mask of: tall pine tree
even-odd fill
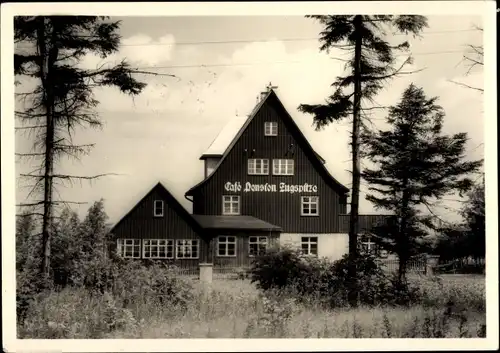
[[[388,226],[376,228],[375,233],[379,237],[381,246],[396,253],[399,259],[398,276],[400,283],[405,283],[407,263],[419,240],[426,234],[424,226],[431,226],[430,217],[422,212],[422,206],[432,210],[433,202],[452,192],[467,192],[473,184],[469,176],[480,168],[482,161],[465,161],[466,132],[447,136],[442,131],[444,112],[436,102],[437,98],[427,98],[422,89],[412,84],[404,92],[400,103],[390,108],[386,121],[390,125],[390,130],[379,130],[364,136],[367,157],[374,165],[374,169],[365,169],[361,176],[368,182],[370,193],[367,197],[376,207],[392,212],[395,216]]]
[[[362,113],[365,108],[362,104],[368,102],[373,104],[373,99],[380,90],[390,79],[406,72],[401,71],[404,66],[412,62],[411,56],[404,60],[402,65],[396,66],[396,52],[409,50],[409,43],[405,41],[396,45],[391,45],[387,39],[390,35],[389,31],[417,35],[427,26],[427,20],[424,16],[408,15],[395,16],[391,15],[338,15],[328,16],[321,15],[317,16],[306,16],[317,20],[324,26],[320,39],[321,45],[320,50],[328,53],[331,49],[336,48],[349,52],[351,56],[346,65],[347,75],[339,76],[333,84],[334,92],[327,100],[325,104],[303,104],[299,106],[299,110],[305,113],[312,114],[314,123],[319,130],[333,122],[343,120],[352,115],[352,141],[351,145],[352,159],[352,186],[349,229],[349,272],[350,286],[349,300],[351,305],[357,305],[355,261],[357,257],[357,248],[360,177],[360,133],[362,125]]]
[[[96,54],[104,59],[119,50],[120,36],[118,32],[119,22],[108,21],[106,17],[88,16],[18,16],[14,21],[16,51],[14,55],[14,71],[17,79],[18,87],[30,86],[22,77],[36,83],[35,87],[17,95],[26,106],[16,112],[16,117],[24,124],[17,130],[28,130],[34,133],[34,151],[29,153],[17,153],[18,157],[40,160],[39,166],[31,172],[20,175],[31,182],[30,201],[19,206],[30,209],[29,214],[42,218],[43,257],[40,270],[43,277],[50,283],[50,246],[52,229],[57,207],[67,205],[74,201],[55,199],[57,185],[85,180],[92,180],[104,175],[81,176],[64,174],[56,169],[56,163],[62,157],[78,158],[88,153],[93,144],[78,145],[73,142],[73,135],[76,127],[97,128],[102,124],[95,109],[99,102],[94,98],[93,91],[96,87],[112,86],[129,95],[138,95],[146,85],[135,79],[132,74],[158,74],[134,70],[124,61],[116,65],[104,65],[95,69],[85,69],[80,64],[87,54]],[[160,76],[172,76],[164,73]]]

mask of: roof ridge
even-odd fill
[[[274,94],[278,102],[298,132],[300,138],[305,144],[307,148],[311,150],[313,155],[318,161],[320,166],[326,174],[335,184],[346,192],[348,189],[334,177],[330,173],[321,160],[323,159],[313,148],[303,133],[298,125],[283,104],[277,93],[275,92],[273,88],[268,88],[268,92],[261,100],[252,111],[248,118],[233,138],[230,143],[226,148],[217,164],[215,166],[212,172],[208,176],[192,187],[185,193],[185,196],[189,196],[192,191],[200,186],[212,177],[225,159],[225,158],[235,145],[257,113],[271,95]]]

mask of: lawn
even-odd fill
[[[485,308],[485,276],[475,275],[444,275],[433,277],[412,277],[411,281],[418,281],[427,293],[427,300],[420,305],[408,308],[387,308],[383,307],[325,310],[313,305],[305,306],[290,300],[269,296],[263,297],[252,283],[246,280],[214,280],[210,292],[194,280],[195,294],[187,308],[175,308],[155,303],[154,298],[146,298],[124,310],[117,303],[120,299],[107,298],[91,298],[80,290],[66,289],[59,293],[54,293],[39,303],[22,331],[23,337],[54,338],[275,338],[285,338],[402,337],[477,337],[482,335],[486,319]]]

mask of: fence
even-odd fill
[[[212,279],[239,279],[244,278],[249,268],[245,267],[241,267],[219,266],[215,265],[212,269]],[[197,266],[197,268],[179,268],[175,270],[175,273],[181,276],[196,279],[200,279],[200,270]]]
[[[430,275],[434,273],[434,269],[437,267],[438,259],[436,256],[431,256],[423,254],[412,258],[407,262],[407,273],[410,273],[424,275]],[[244,279],[249,268],[240,266],[224,266],[216,264],[214,265],[208,265],[211,269],[208,276],[212,279],[220,280],[229,279]],[[380,259],[380,263],[384,270],[388,272],[397,272],[399,265],[398,259]],[[200,268],[178,268],[175,272],[180,275],[196,279],[200,279]]]
[[[424,256],[420,256],[410,259],[407,264],[407,273],[424,274],[428,272],[428,258]],[[399,259],[382,259],[380,261],[384,269],[389,272],[397,272],[399,267]]]

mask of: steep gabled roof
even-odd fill
[[[128,212],[111,228],[111,234],[122,222],[125,219],[134,211],[138,208],[141,203],[150,196],[153,192],[157,191],[166,199],[168,206],[172,208],[177,214],[189,224],[198,235],[203,236],[202,227],[168,190],[161,182],[158,182],[148,193],[137,202],[133,208]]]
[[[193,191],[203,185],[212,177],[228,155],[234,146],[243,134],[265,102],[272,96],[276,99],[281,108],[285,114],[283,121],[288,128],[296,133],[297,142],[301,146],[303,150],[311,152],[313,164],[316,164],[318,169],[324,176],[326,181],[335,188],[340,190],[344,193],[348,193],[348,188],[343,185],[331,175],[324,165],[325,160],[315,152],[306,138],[284,106],[274,90],[271,88],[267,93],[254,108],[252,112],[248,117],[235,136],[234,136],[229,145],[225,150],[216,166],[211,174],[190,189],[184,194],[187,196],[191,196]],[[212,144],[216,142],[215,140]]]

